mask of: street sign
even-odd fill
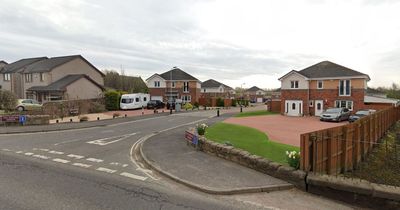
[[[10,115],[8,116],[2,116],[0,117],[0,121],[5,122],[19,122],[19,115]]]
[[[19,121],[21,124],[25,124],[26,122],[26,116],[24,115],[20,115],[19,117]]]

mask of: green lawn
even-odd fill
[[[235,117],[246,117],[253,116],[268,115],[276,114],[278,113],[268,111],[266,110],[259,110],[259,111],[243,112],[235,115]]]
[[[249,152],[252,154],[258,155],[266,158],[272,161],[278,162],[283,164],[287,164],[286,159],[286,151],[299,151],[298,147],[277,143],[269,140],[266,134],[258,130],[253,128],[225,123],[217,123],[210,127],[206,131],[206,135],[207,139],[215,141],[221,143],[228,141],[233,144],[234,147],[240,148]]]

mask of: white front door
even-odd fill
[[[286,115],[291,116],[302,116],[303,114],[303,101],[299,100],[286,100],[285,103],[285,111]]]
[[[315,116],[320,116],[322,114],[323,110],[323,100],[315,100]]]

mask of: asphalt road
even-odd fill
[[[169,116],[162,116],[100,127],[44,133],[28,133],[5,135],[0,135],[0,209],[250,209],[256,209],[252,205],[216,197],[174,186],[150,170],[144,169],[140,163],[131,158],[132,149],[139,140],[154,132],[161,132],[183,126],[204,121],[215,115],[214,111],[193,113],[177,114]]]

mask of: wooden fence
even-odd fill
[[[306,133],[301,135],[301,156],[300,169],[311,172],[329,174],[336,174],[355,169],[360,162],[365,159],[368,154],[372,149],[391,127],[395,123],[400,119],[400,107],[394,107],[379,111],[369,116],[356,121],[355,123],[347,124],[342,126]]]

